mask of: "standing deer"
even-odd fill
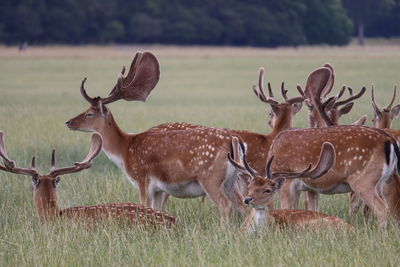
[[[393,120],[398,116],[400,109],[400,104],[393,106],[396,96],[396,87],[394,87],[391,101],[384,109],[380,109],[376,103],[374,93],[374,87],[372,87],[372,92],[371,94],[373,111],[374,111],[373,123],[373,127],[380,129],[391,129]],[[388,182],[383,184],[382,191],[386,201],[393,203],[390,205],[391,209],[391,215],[395,217],[398,221],[400,216],[400,178],[395,172],[391,178]],[[361,204],[361,200],[356,194],[352,193],[350,195],[350,204],[349,213],[350,217],[354,216]],[[369,212],[369,209],[366,205],[364,209],[364,213],[366,216]],[[394,136],[398,135],[397,131],[393,130],[390,134]]]
[[[261,175],[249,166],[246,159],[246,153],[244,144],[234,137],[232,141],[231,152],[227,155],[230,162],[235,166],[237,175],[234,179],[239,177],[243,180],[247,187],[247,196],[243,198],[244,204],[252,206],[252,211],[246,219],[243,225],[242,229],[249,231],[259,231],[263,226],[268,228],[269,220],[283,226],[288,225],[292,225],[302,228],[306,226],[314,227],[329,226],[334,227],[351,226],[339,218],[316,212],[303,210],[290,210],[286,209],[278,210],[274,210],[274,195],[280,188],[283,182],[288,179],[311,177],[315,179],[327,173],[335,162],[335,150],[331,143],[324,143],[320,155],[318,162],[315,167],[311,170],[311,165],[301,171],[289,173],[277,172],[272,172],[270,168],[273,160],[273,156],[270,158],[266,167],[266,176]],[[234,183],[226,179],[225,183],[230,184]]]
[[[325,141],[332,143],[335,147],[337,155],[336,163],[330,173],[316,180],[304,179],[299,182],[298,187],[301,191],[311,190],[326,194],[344,193],[353,191],[363,199],[377,217],[380,225],[385,225],[387,221],[388,206],[382,197],[382,184],[390,179],[391,175],[397,168],[399,152],[397,141],[390,135],[382,130],[359,126],[331,126],[324,128],[315,128],[299,130],[287,130],[283,132],[276,138],[269,154],[275,156],[274,166],[281,171],[289,172],[300,168],[316,158],[318,148]],[[322,68],[314,72],[312,81],[308,81],[315,91],[325,87],[330,76],[330,69]],[[329,122],[329,118],[322,110],[320,115],[325,121]]]
[[[92,161],[100,152],[102,144],[102,138],[97,134],[93,134],[91,147],[85,159],[71,167],[57,168],[56,166],[55,151],[52,152],[51,167],[51,171],[45,175],[38,172],[35,167],[35,157],[33,157],[31,167],[29,168],[23,168],[17,167],[16,163],[9,159],[4,145],[3,132],[0,132],[0,155],[4,162],[4,166],[0,166],[0,170],[6,171],[12,173],[32,176],[33,188],[33,197],[39,219],[43,223],[57,219],[70,219],[74,220],[81,219],[86,220],[91,222],[108,219],[109,218],[118,221],[125,221],[131,224],[171,226],[175,224],[175,217],[163,212],[159,212],[147,207],[133,203],[123,203],[101,204],[93,206],[88,206],[72,207],[60,210],[58,206],[57,187],[60,181],[60,175],[78,172],[91,167]]]
[[[145,101],[149,93],[155,86],[159,77],[159,65],[155,56],[149,52],[137,53],[126,76],[124,76],[124,68],[117,83],[107,98],[88,96],[84,87],[86,79],[82,81],[80,90],[83,97],[89,102],[90,106],[86,111],[67,121],[67,126],[72,130],[95,132],[101,135],[103,142],[102,149],[106,154],[128,177],[132,184],[139,187],[140,203],[161,210],[164,193],[181,198],[197,197],[207,195],[219,208],[221,221],[227,223],[231,209],[231,203],[226,197],[221,185],[225,178],[230,176],[233,171],[227,160],[226,155],[230,147],[229,143],[234,134],[226,130],[211,128],[201,128],[182,131],[165,131],[150,130],[136,134],[127,134],[118,127],[107,105],[120,99]],[[232,201],[242,213],[246,213],[246,208],[240,200]]]
[[[322,102],[322,99],[326,98],[333,88],[335,77],[333,67],[327,63],[322,67],[310,73],[307,80],[304,92],[300,85],[297,86],[298,91],[306,98],[305,102],[309,109],[309,113],[310,127],[325,127],[333,125],[337,125],[341,116],[350,112],[354,104],[353,100],[360,98],[366,91],[364,86],[359,93],[355,95],[352,94],[352,90],[348,88],[350,92],[350,97],[342,101],[338,101],[343,95],[347,86],[343,86],[337,95],[329,98]],[[280,191],[281,201],[281,207],[285,209],[298,208],[300,193],[303,189],[301,181],[293,180],[289,180],[285,182]],[[319,194],[311,189],[307,189],[305,197],[305,208],[316,212],[318,209]],[[352,125],[363,125],[366,119],[365,115]],[[324,80],[325,81],[321,82],[321,71],[325,73]]]
[[[272,110],[269,114],[269,118],[268,125],[272,127],[272,132],[266,135],[242,130],[228,130],[232,133],[241,137],[248,149],[248,161],[258,173],[264,173],[265,164],[267,160],[269,149],[275,137],[283,130],[293,127],[293,119],[296,113],[300,111],[304,97],[298,97],[288,98],[287,91],[284,87],[284,83],[281,84],[281,93],[284,99],[284,102],[280,102],[275,99],[271,85],[268,81],[268,95],[267,97],[264,91],[264,69],[260,67],[258,79],[258,86],[253,85],[253,92],[255,93],[259,100],[271,106]],[[195,129],[199,128],[205,130],[209,127],[186,123],[178,123],[168,123],[159,125],[152,128],[150,130],[165,131],[178,130]],[[229,143],[230,139],[225,141]]]

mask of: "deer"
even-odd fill
[[[303,170],[289,173],[287,172],[271,172],[271,166],[274,156],[270,157],[265,170],[266,175],[261,175],[249,165],[246,158],[247,154],[245,145],[238,139],[234,137],[231,144],[231,150],[228,156],[229,161],[235,166],[236,172],[236,177],[231,177],[228,179],[241,179],[247,185],[247,195],[242,198],[244,203],[252,207],[251,213],[249,214],[241,227],[243,231],[252,232],[256,232],[268,227],[270,223],[275,223],[283,227],[288,226],[293,226],[298,228],[313,227],[335,227],[339,228],[343,227],[350,228],[351,226],[338,217],[332,216],[317,212],[304,210],[278,209],[274,210],[274,195],[280,188],[284,181],[292,179],[300,179],[306,177],[311,177],[315,179],[329,172],[335,162],[335,151],[333,145],[328,142],[323,143],[319,158],[316,166],[312,169],[311,164]],[[228,186],[235,183],[233,181],[225,180]]]
[[[115,86],[107,97],[90,97],[87,93],[85,87],[86,77],[81,81],[80,91],[83,97],[89,104],[89,109],[65,122],[69,130],[78,130],[88,132],[94,132],[100,135],[103,141],[102,150],[126,175],[133,186],[139,187],[140,203],[158,210],[162,210],[164,193],[179,198],[191,198],[207,195],[215,204],[218,208],[221,222],[226,225],[231,214],[232,205],[243,214],[247,213],[247,209],[240,200],[233,199],[231,202],[226,196],[221,186],[225,178],[231,175],[233,171],[226,158],[226,154],[229,150],[229,142],[235,134],[227,130],[214,128],[203,128],[183,130],[166,131],[150,130],[135,134],[129,134],[120,129],[107,105],[121,99],[132,101],[145,101],[157,83],[160,75],[158,59],[150,52],[138,52],[132,61],[131,66],[126,76],[123,67]]]
[[[252,90],[258,99],[271,107],[268,124],[273,130],[268,134],[260,134],[248,131],[240,130],[228,130],[236,135],[240,136],[248,148],[248,161],[258,173],[263,173],[268,154],[269,149],[275,137],[283,130],[293,127],[293,121],[294,117],[301,109],[304,97],[300,96],[289,98],[287,94],[289,92],[285,88],[285,83],[281,82],[281,93],[284,99],[284,102],[280,102],[275,98],[270,81],[267,84],[268,95],[265,94],[264,83],[265,70],[261,67],[258,73],[258,86],[253,85]],[[180,122],[174,123],[165,123],[151,128],[151,130],[160,131],[184,130],[189,129],[206,129],[209,127],[205,126]],[[239,184],[240,187],[244,190],[243,185]],[[231,140],[225,140],[229,143]],[[165,200],[168,196],[164,196]]]
[[[303,191],[311,190],[326,194],[332,194],[354,192],[370,207],[373,214],[377,217],[379,226],[384,227],[387,223],[388,211],[392,212],[392,203],[386,203],[385,197],[382,193],[382,185],[390,180],[392,172],[398,172],[400,163],[398,159],[400,152],[397,141],[397,137],[393,137],[389,130],[384,130],[355,125],[333,126],[328,127],[288,130],[282,132],[276,138],[270,150],[270,156],[275,155],[274,162],[271,169],[278,168],[283,171],[289,172],[311,162],[317,158],[317,151],[323,142],[329,142],[334,145],[336,153],[336,162],[329,173],[315,180],[303,178],[298,186]],[[326,86],[330,76],[330,70],[326,68],[319,68],[314,74],[310,86],[315,87],[310,89],[317,91]],[[318,114],[327,118],[326,114]]]
[[[374,91],[374,86],[372,86],[371,94],[371,98],[374,115],[372,120],[373,124],[373,127],[380,129],[391,129],[393,120],[397,119],[400,109],[400,104],[393,106],[396,96],[396,86],[394,87],[392,97],[390,102],[387,106],[383,108],[379,108],[375,100]],[[392,216],[400,216],[400,198],[400,177],[394,173],[392,177],[388,183],[384,183],[382,190],[386,198],[386,201],[392,202]],[[362,203],[361,199],[354,193],[350,193],[350,199],[349,216],[352,218],[359,208]],[[366,216],[369,214],[370,210],[367,205],[364,208],[364,215]],[[396,135],[395,130],[390,133]]]
[[[51,162],[51,168],[49,174],[42,174],[38,172],[35,166],[35,157],[33,157],[30,168],[24,168],[18,167],[16,163],[8,157],[5,147],[4,140],[4,133],[0,130],[0,155],[4,162],[4,166],[0,165],[0,170],[16,174],[32,176],[33,194],[33,198],[35,205],[38,218],[43,223],[59,220],[69,220],[76,221],[80,220],[92,223],[109,219],[119,222],[124,222],[134,225],[171,227],[175,225],[176,221],[175,217],[164,212],[160,212],[136,203],[115,203],[73,207],[62,209],[58,208],[58,201],[57,190],[60,180],[61,175],[79,172],[91,167],[93,159],[99,154],[102,144],[102,140],[99,134],[93,134],[91,146],[87,155],[83,161],[76,163],[72,166],[60,168],[56,167],[56,163],[55,150],[52,151]]]
[[[310,73],[307,79],[305,90],[298,83],[297,89],[304,98],[309,111],[309,124],[311,128],[316,127],[327,127],[331,125],[337,125],[342,116],[350,112],[354,105],[353,101],[361,97],[365,93],[366,89],[364,86],[357,95],[353,95],[353,91],[350,87],[342,86],[338,94],[323,101],[331,91],[334,85],[335,78],[334,69],[332,65],[326,62],[321,69],[323,69],[330,73],[328,79],[322,88],[317,88],[313,86],[314,78],[319,69],[316,70]],[[289,180],[285,182],[280,191],[281,201],[281,207],[285,209],[294,208],[298,208],[301,189],[301,182],[294,180]],[[305,196],[305,207],[307,210],[318,211],[319,194],[309,188]],[[353,125],[363,125],[367,118],[364,114],[360,119],[353,123]],[[344,94],[347,88],[350,93],[350,97],[341,101],[338,101]],[[321,114],[321,110],[323,110],[323,114],[329,119],[327,120],[318,114]]]

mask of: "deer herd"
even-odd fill
[[[365,115],[351,125],[339,125],[340,117],[350,112],[356,99],[362,97],[366,90],[364,86],[357,95],[350,87],[342,86],[337,95],[328,97],[334,86],[335,78],[334,68],[330,64],[326,64],[310,73],[304,87],[297,85],[298,96],[289,99],[283,82],[280,89],[284,102],[276,100],[270,82],[264,90],[264,68],[259,69],[258,86],[253,86],[253,90],[258,99],[272,108],[268,124],[272,129],[269,135],[239,130],[222,129],[186,123],[168,123],[159,125],[139,134],[128,134],[120,129],[107,105],[121,99],[132,101],[145,101],[159,81],[160,67],[157,58],[150,52],[137,52],[126,75],[123,68],[114,87],[107,97],[90,97],[85,88],[86,78],[81,83],[80,92],[89,105],[87,110],[66,122],[68,129],[93,132],[91,146],[86,158],[70,167],[56,168],[55,150],[53,151],[50,172],[44,176],[36,170],[34,157],[30,168],[21,168],[7,156],[4,141],[4,134],[0,131],[0,155],[3,161],[0,169],[7,172],[31,176],[33,183],[33,198],[40,221],[45,222],[62,219],[80,220],[92,222],[109,219],[136,225],[159,225],[170,227],[176,224],[175,217],[162,211],[169,196],[180,198],[208,197],[217,206],[222,224],[227,226],[233,209],[244,217],[243,229],[247,231],[257,231],[271,224],[282,226],[348,228],[353,227],[339,218],[318,212],[319,194],[349,193],[349,213],[351,218],[361,205],[365,205],[364,212],[366,217],[370,212],[376,216],[379,226],[385,227],[389,218],[400,221],[400,152],[399,147],[400,131],[391,129],[392,122],[400,112],[400,105],[393,106],[396,95],[395,87],[392,99],[387,107],[380,109],[375,101],[374,89],[372,87],[373,127],[362,126],[366,120]],[[59,209],[57,203],[57,187],[60,181],[60,175],[78,172],[91,167],[93,159],[102,151],[122,170],[132,184],[139,189],[140,203],[115,203]],[[300,111],[303,101],[309,109],[309,129],[292,128],[295,115]],[[305,210],[298,210],[300,195],[304,191]],[[279,196],[281,209],[274,209],[274,196]],[[348,91],[348,99],[342,99]]]

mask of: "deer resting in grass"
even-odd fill
[[[102,149],[106,154],[128,177],[131,183],[139,188],[141,204],[150,206],[156,209],[162,209],[164,193],[180,198],[187,198],[207,195],[218,206],[221,221],[227,223],[231,210],[231,203],[227,198],[221,186],[225,178],[231,176],[233,171],[225,155],[230,150],[230,141],[234,134],[226,130],[211,128],[201,128],[182,131],[166,131],[150,130],[136,134],[127,134],[118,127],[107,105],[120,99],[145,101],[149,93],[155,86],[159,78],[159,65],[155,56],[149,52],[137,53],[126,76],[124,76],[124,68],[117,83],[107,98],[88,96],[84,87],[86,79],[82,81],[80,90],[83,97],[89,102],[90,106],[86,111],[67,121],[67,126],[71,129],[98,133],[103,139]],[[233,199],[233,203],[241,213],[246,213],[246,208],[241,201]]]
[[[274,195],[280,188],[283,182],[288,179],[311,177],[315,179],[325,174],[331,169],[335,162],[335,150],[331,143],[324,143],[316,166],[312,170],[310,165],[304,170],[290,173],[280,172],[271,172],[271,166],[274,156],[270,158],[266,167],[265,176],[260,174],[249,166],[246,159],[246,153],[244,144],[235,137],[232,141],[231,151],[228,155],[230,162],[236,167],[237,176],[230,179],[236,179],[240,178],[247,185],[247,195],[243,198],[244,204],[252,206],[252,211],[245,220],[242,229],[248,231],[257,231],[263,228],[267,228],[270,221],[283,226],[290,225],[301,228],[306,227],[322,227],[326,226],[331,227],[352,227],[339,218],[316,212],[303,210],[292,210],[288,209],[274,210]],[[226,180],[226,188],[235,181]]]
[[[35,167],[35,156],[32,160],[32,164],[30,168],[23,168],[17,167],[16,163],[9,158],[4,145],[3,132],[0,132],[0,155],[4,162],[4,166],[0,166],[0,170],[12,173],[32,176],[33,188],[33,197],[39,219],[43,223],[57,219],[62,219],[83,220],[91,222],[108,219],[120,222],[126,222],[130,224],[143,225],[156,225],[171,226],[175,224],[175,217],[165,213],[157,211],[135,203],[120,203],[102,204],[91,206],[82,206],[63,209],[59,209],[58,205],[57,188],[60,181],[60,175],[78,172],[91,167],[92,161],[98,154],[101,150],[102,142],[101,137],[97,134],[93,134],[91,147],[85,159],[71,167],[57,168],[56,165],[55,151],[52,152],[51,167],[51,171],[45,175],[38,172]]]

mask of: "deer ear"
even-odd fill
[[[297,113],[301,110],[302,106],[302,102],[297,102],[293,104],[293,115]]]
[[[274,179],[273,182],[273,186],[275,190],[279,190],[282,186],[285,179],[283,178],[276,178],[278,179]]]
[[[108,111],[104,104],[103,105],[102,101],[99,100],[98,103],[98,107],[102,116],[102,117],[106,117]]]
[[[238,177],[239,175],[240,179],[246,184],[247,187],[250,184],[253,179],[253,177],[252,176],[248,174],[243,172],[239,172]]]
[[[391,119],[394,120],[398,115],[400,111],[400,104],[396,105],[396,106],[392,108],[391,113]]]

